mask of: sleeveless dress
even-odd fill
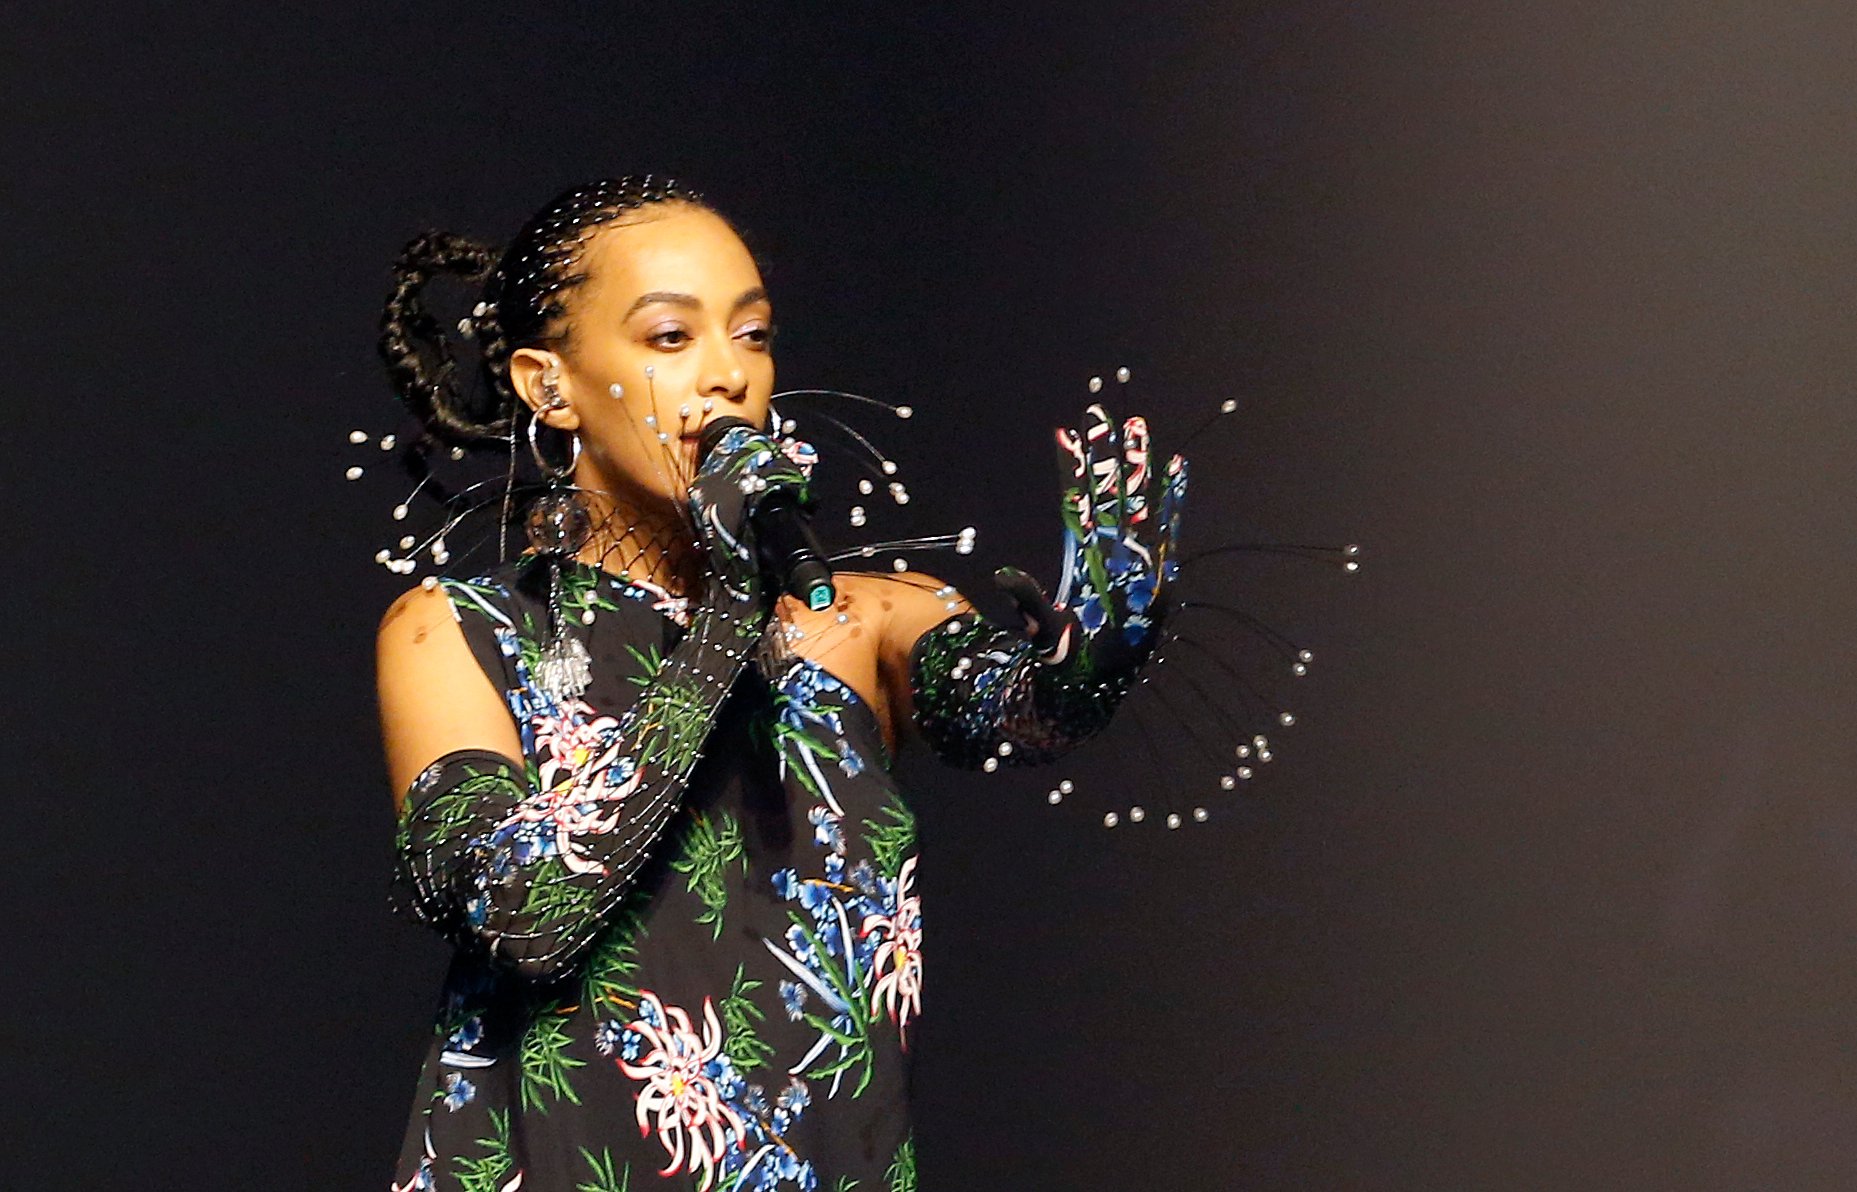
[[[725,701],[677,817],[589,952],[561,977],[541,985],[460,950],[450,966],[392,1188],[483,1192],[777,1192],[900,1192],[917,1188],[908,1107],[908,1034],[920,1009],[922,966],[914,817],[888,775],[889,758],[873,711],[847,686],[817,664],[794,656],[747,667]],[[592,624],[570,626],[592,655],[592,682],[582,697],[543,715],[529,678],[546,624],[546,567],[527,555],[470,580],[441,580],[472,652],[506,700],[520,732],[530,782],[577,734],[590,758],[684,631],[689,610],[669,594],[580,562],[562,569],[572,606],[598,610]]]

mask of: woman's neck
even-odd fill
[[[588,542],[576,555],[582,562],[653,585],[680,596],[693,594],[702,579],[701,551],[694,532],[682,510],[667,503],[629,501],[609,493],[583,490],[581,496],[592,518],[593,529]]]

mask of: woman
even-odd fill
[[[810,457],[770,422],[772,307],[753,258],[731,226],[695,194],[671,184],[627,177],[569,190],[530,220],[500,257],[459,238],[430,233],[407,246],[383,322],[382,352],[402,396],[438,442],[509,449],[523,435],[565,483],[537,500],[527,519],[533,549],[472,579],[428,582],[396,600],[378,630],[378,676],[387,764],[397,797],[400,880],[409,911],[457,946],[395,1180],[395,1189],[913,1189],[906,1058],[923,979],[913,817],[886,772],[906,724],[957,765],[1046,761],[1101,728],[1155,645],[1185,469],[1171,461],[1159,514],[1150,518],[1146,427],[1134,418],[1118,433],[1096,406],[1082,435],[1059,432],[1080,483],[1067,494],[1064,581],[1054,604],[1021,572],[1000,573],[1026,621],[1024,635],[994,626],[932,576],[839,573],[835,602],[818,611],[774,590],[757,565],[752,514],[771,492],[809,500]],[[441,271],[484,285],[466,328],[481,344],[487,384],[477,398],[456,382],[451,354],[419,295]]]

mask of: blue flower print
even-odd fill
[[[782,980],[779,984],[779,991],[788,1019],[796,1022],[802,1020],[807,994],[805,987],[794,981]]]
[[[785,868],[776,872],[771,879],[777,894],[784,900],[791,900],[797,897],[799,892],[799,884],[795,870],[791,868]]]
[[[456,1071],[446,1074],[444,1085],[446,1089],[443,1100],[448,1111],[455,1111],[474,1099],[476,1092],[475,1085]]]
[[[815,842],[830,849],[835,853],[844,853],[846,846],[841,819],[825,807],[815,805],[808,813],[809,820],[815,827]]]
[[[446,1050],[467,1051],[483,1039],[483,1028],[481,1015],[473,1015],[455,1029],[447,1038]]]
[[[621,1022],[608,1020],[601,1023],[595,1033],[594,1041],[596,1049],[603,1055],[611,1055],[623,1042],[627,1030]]]

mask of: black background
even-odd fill
[[[1278,561],[1207,565],[1194,583],[1288,627],[1319,654],[1279,762],[1243,800],[1147,780],[1122,726],[1079,770],[1174,804],[1223,798],[1204,828],[1104,831],[1114,791],[1046,807],[1043,774],[973,777],[912,760],[904,771],[921,804],[931,975],[922,1045],[921,1168],[928,1188],[1845,1188],[1857,1183],[1852,618],[1853,11],[1840,4],[1494,5],[891,6],[521,6],[64,6],[12,11],[5,45],[9,517],[6,1094],[0,1180],[7,1188],[382,1188],[402,1129],[443,950],[383,909],[390,817],[371,700],[373,625],[402,582],[370,564],[391,494],[341,482],[350,426],[386,429],[397,415],[371,348],[391,256],[427,224],[499,239],[563,184],[649,169],[692,180],[752,233],[782,322],[781,382],[846,386],[918,407],[897,445],[927,526],[981,525],[981,550],[951,575],[1014,560],[1049,576],[1056,559],[1048,427],[1080,406],[1087,374],[1133,365],[1132,406],[1175,433],[1230,395],[1242,411],[1199,442],[1189,530],[1198,546],[1257,538],[1365,544],[1361,575]]]

